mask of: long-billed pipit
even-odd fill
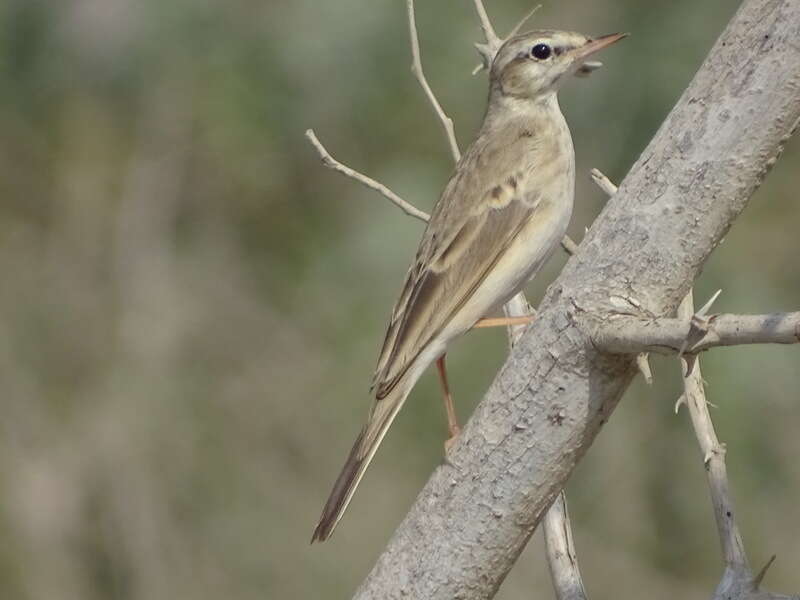
[[[568,75],[576,73],[591,55],[625,36],[616,33],[594,39],[575,32],[535,31],[508,39],[496,54],[490,69],[489,103],[479,134],[461,159],[433,211],[391,317],[373,381],[374,400],[367,421],[353,447],[327,501],[311,540],[325,540],[332,534],[386,432],[420,375],[432,362],[443,357],[449,343],[507,301],[534,276],[564,236],[572,212],[574,189],[574,152],[570,132],[557,102],[557,91]],[[451,405],[447,411],[452,436],[457,433]],[[443,360],[439,365],[444,380]]]

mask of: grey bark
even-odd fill
[[[591,331],[619,310],[617,299],[622,298],[645,315],[672,315],[708,258],[775,161],[800,116],[800,0],[749,0],[740,8],[679,101],[543,300],[538,317],[515,347],[453,449],[451,462],[437,468],[355,596],[359,598],[475,599],[493,597],[554,498],[611,413],[636,371],[634,356],[603,354],[591,343]]]

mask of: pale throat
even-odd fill
[[[541,136],[563,138],[570,150],[572,146],[570,133],[565,119],[560,109],[556,93],[553,91],[534,99],[523,98],[502,93],[499,89],[493,89],[481,129],[487,132],[512,127],[525,128],[531,132],[533,137]]]

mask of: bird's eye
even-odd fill
[[[551,54],[551,47],[544,43],[540,43],[533,46],[530,51],[530,55],[534,58],[540,60],[544,60],[548,58]]]

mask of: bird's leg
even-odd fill
[[[436,363],[442,388],[444,404],[447,416],[449,437],[445,442],[445,452],[447,453],[459,435],[461,430],[458,424],[454,405],[450,391],[446,368],[446,354],[444,354],[437,359]],[[479,320],[472,328],[479,328],[528,324],[534,319],[535,315],[525,315],[527,316],[511,317],[485,318]]]
[[[474,328],[483,328],[501,326],[518,325],[527,324],[533,321],[536,315],[524,315],[526,316],[510,317],[484,318],[477,321],[473,327]]]
[[[449,387],[447,376],[445,360],[446,354],[444,354],[437,359],[436,363],[439,374],[442,387],[444,403],[447,416],[449,437],[445,442],[445,452],[448,453],[450,448],[457,438],[461,430],[458,424],[456,414]]]

